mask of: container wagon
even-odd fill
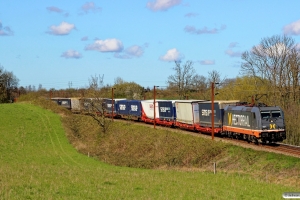
[[[199,125],[199,105],[198,103],[203,101],[205,100],[175,100],[176,114],[176,119],[175,126],[183,129],[192,130],[196,130],[196,126]]]
[[[142,121],[146,122],[147,123],[154,123],[154,119],[156,124],[167,126],[171,126],[170,127],[174,125],[174,113],[173,104],[171,100],[156,100],[155,105],[155,120],[154,117],[154,100],[143,100],[141,101],[142,107]]]

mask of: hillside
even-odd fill
[[[289,186],[284,186],[279,176],[275,181],[271,171],[279,173],[281,177],[290,176],[292,171],[299,170],[298,160],[293,158],[249,150],[217,143],[212,158],[217,161],[220,170],[214,175],[209,167],[211,161],[208,157],[201,167],[192,166],[188,168],[180,162],[174,165],[154,165],[147,168],[162,168],[153,170],[123,167],[117,167],[103,163],[99,159],[117,165],[128,166],[129,157],[133,160],[130,164],[149,162],[151,151],[147,152],[148,143],[160,149],[159,142],[164,142],[157,139],[158,133],[152,139],[150,130],[142,128],[143,134],[134,133],[130,140],[130,134],[139,129],[133,125],[121,125],[121,131],[102,137],[97,136],[95,141],[90,127],[94,127],[92,121],[77,126],[77,135],[72,132],[73,136],[68,135],[72,140],[66,138],[65,130],[73,130],[69,128],[64,129],[61,123],[62,118],[65,125],[70,120],[78,123],[81,121],[65,113],[60,115],[33,105],[25,103],[16,104],[0,104],[0,133],[1,137],[0,144],[1,157],[0,174],[0,199],[121,199],[212,199],[280,199],[283,192],[297,190],[298,180]],[[184,149],[179,145],[180,151],[176,151],[175,144],[191,137],[185,136],[179,136],[170,132],[168,136],[168,141],[173,141],[171,147],[164,141],[165,151],[156,153],[164,155],[170,148],[175,153],[169,156],[174,157]],[[144,149],[140,149],[136,156],[141,158],[140,162],[133,161],[137,157],[128,149],[136,147],[135,142],[142,139]],[[226,173],[229,158],[234,164],[230,173]],[[250,155],[252,160],[259,160],[248,164],[243,154]],[[259,172],[260,168],[256,169],[259,165],[263,165],[270,174]],[[123,155],[122,163],[113,163],[119,160],[115,156]],[[81,152],[88,155],[79,154],[69,141]],[[119,123],[110,129],[116,131]],[[264,174],[265,179],[258,180]],[[211,155],[208,149],[205,154]],[[145,154],[145,160],[140,156]],[[122,144],[122,148],[115,148]],[[207,147],[212,147],[209,142]],[[238,165],[240,170],[235,170]],[[169,167],[172,170],[164,170]],[[222,154],[222,158],[217,157]]]

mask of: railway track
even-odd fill
[[[255,150],[271,152],[282,154],[295,157],[300,158],[300,146],[296,146],[284,144],[283,143],[265,144],[266,145],[260,144],[257,145],[253,143],[248,143],[247,141],[234,139],[230,138],[216,137],[214,139],[217,141],[221,141],[244,147],[245,148],[250,148]],[[198,133],[192,131],[180,129],[174,128],[176,129],[170,129],[176,132],[180,132],[185,134],[189,134],[195,136],[203,137],[209,139],[211,139],[211,135],[204,134]],[[144,126],[153,127],[153,124],[148,124],[139,122],[131,121],[129,122]],[[171,128],[162,126],[157,125],[155,128],[171,130],[169,129]],[[116,119],[116,121],[120,121],[124,122],[124,120],[120,119]]]
[[[300,148],[299,146],[289,145],[281,143],[276,143],[278,144],[266,145],[265,144],[265,148],[271,149],[277,151],[281,153],[283,152],[288,155],[294,156],[300,158]]]

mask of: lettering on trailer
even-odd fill
[[[236,114],[228,113],[228,125],[232,126],[230,125],[245,126],[250,127],[249,118],[249,116],[240,114]]]
[[[67,101],[61,101],[61,105],[68,105],[70,103]]]
[[[202,109],[202,113],[201,111],[202,115],[203,116],[210,116],[212,112],[211,110],[207,109]],[[216,110],[214,110],[214,115],[216,115]]]
[[[150,109],[153,109],[154,105],[153,107],[153,104],[149,104]]]
[[[131,111],[138,111],[138,106],[136,105],[131,105]]]
[[[107,104],[107,107],[110,108],[112,107],[112,104]]]
[[[160,112],[166,112],[171,110],[171,108],[169,107],[160,107]]]
[[[120,104],[119,107],[120,110],[126,110],[126,105],[124,104]]]

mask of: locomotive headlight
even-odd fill
[[[263,131],[265,129],[267,129],[267,126],[262,126]]]

